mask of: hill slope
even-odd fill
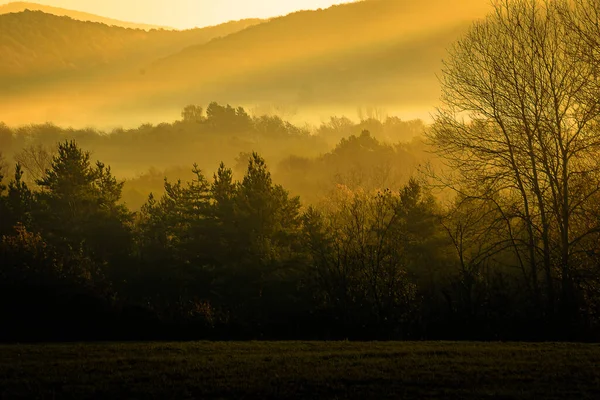
[[[89,72],[99,67],[116,67],[123,63],[127,66],[140,65],[190,46],[205,43],[215,38],[233,33],[259,22],[261,20],[246,20],[228,23],[213,27],[181,31],[153,30],[149,31],[112,26],[100,23],[75,20],[69,17],[58,16],[38,11],[25,11],[0,15],[0,80],[14,82],[15,77],[37,81],[43,77],[70,74],[76,71]]]
[[[52,120],[58,123],[120,125],[162,121],[177,118],[181,108],[188,103],[205,104],[213,100],[251,107],[264,104],[286,105],[317,118],[335,113],[354,115],[357,106],[378,106],[395,113],[411,112],[411,116],[426,116],[439,97],[438,74],[448,46],[464,32],[472,21],[485,15],[491,7],[487,1],[467,0],[456,3],[443,0],[369,0],[313,11],[303,11],[262,22],[242,22],[201,30],[205,40],[199,40],[194,32],[126,31],[67,19],[50,23],[48,18],[31,12],[0,16],[0,31],[6,30],[9,39],[0,38],[0,58],[6,61],[14,51],[13,71],[28,71],[17,85],[10,79],[11,88],[0,112],[0,119],[10,123]],[[36,70],[38,65],[53,64],[36,62],[36,57],[51,57],[57,70],[72,77],[76,71],[87,74],[84,79],[71,79],[68,86],[53,77],[44,80],[44,86],[39,85],[40,78],[48,69]],[[91,69],[105,71],[117,65],[118,72],[89,75]],[[7,29],[3,18],[21,19]],[[98,39],[91,40],[97,33],[107,44],[98,46]],[[45,28],[37,19],[45,20],[52,28]],[[53,50],[58,45],[64,45],[64,51]],[[13,43],[19,35],[26,39]],[[221,29],[219,35],[210,29]],[[180,35],[191,35],[183,41]],[[81,56],[73,62],[73,54]],[[69,28],[73,33],[64,35]]]
[[[171,29],[173,28],[163,26],[132,23],[103,17],[88,13],[32,3],[26,2],[12,2],[4,5],[0,5],[0,15],[10,13],[18,13],[26,10],[35,11],[40,11],[58,16],[66,16],[76,20],[102,23],[111,26],[117,26],[125,28],[140,29],[146,30],[155,29]]]
[[[321,108],[325,105],[354,106],[365,103],[404,107],[412,104],[431,105],[438,98],[436,77],[447,47],[463,33],[474,19],[485,15],[489,8],[489,3],[478,0],[470,0],[457,3],[440,0],[428,0],[417,2],[406,0],[371,0],[336,6],[323,10],[299,12],[275,19],[200,46],[194,46],[155,64],[149,71],[148,79],[162,83],[161,90],[167,91],[175,98],[230,101],[246,103],[267,101],[291,103]]]

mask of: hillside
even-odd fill
[[[484,16],[490,7],[487,1],[469,0],[458,3],[436,0],[417,2],[406,0],[368,0],[312,11],[302,11],[258,23],[254,20],[237,22],[204,29],[179,32],[130,30],[31,12],[0,16],[0,56],[5,62],[0,65],[0,74],[5,82],[0,120],[10,123],[53,121],[62,124],[116,126],[176,119],[183,106],[190,103],[206,104],[212,101],[244,105],[250,108],[265,105],[282,106],[316,119],[333,114],[355,115],[358,106],[376,106],[398,115],[426,117],[439,98],[437,78],[447,47],[459,37],[475,19]],[[14,74],[20,74],[20,80],[13,80]]]
[[[132,23],[103,17],[88,13],[61,8],[26,2],[12,2],[4,5],[0,5],[0,15],[10,13],[18,13],[26,10],[35,11],[41,11],[48,14],[52,14],[58,16],[66,16],[76,20],[102,23],[111,26],[116,26],[125,28],[149,30],[154,29],[171,29],[173,28],[163,26]]]
[[[356,106],[362,102],[392,104],[396,101],[430,103],[437,98],[437,82],[435,76],[440,67],[448,45],[458,38],[475,18],[483,16],[490,6],[485,1],[467,1],[457,4],[439,0],[416,2],[404,0],[372,0],[337,6],[324,10],[297,12],[203,45],[191,47],[156,64],[149,74],[150,79],[161,81],[172,92],[192,98],[202,94],[222,99],[227,92],[227,99],[240,102],[273,101],[296,103],[303,105],[322,104],[344,104]],[[191,85],[188,77],[193,74],[195,78]]]
[[[69,76],[77,72],[90,73],[99,68],[130,68],[137,65],[141,65],[189,46],[205,43],[217,37],[224,36],[240,30],[259,22],[259,20],[247,20],[228,23],[213,27],[181,31],[131,29],[94,22],[86,22],[73,19],[69,17],[52,15],[39,11],[25,11],[0,15],[0,60],[0,81],[23,84],[15,81],[15,77],[39,83],[43,79]]]

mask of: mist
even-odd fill
[[[234,10],[198,2],[167,15],[169,4],[158,0],[133,7],[133,2],[87,4],[85,12],[59,8],[67,3],[47,1],[52,6],[17,3],[0,6],[0,323],[0,383],[3,398],[400,398],[596,398],[600,372],[595,366],[600,338],[600,86],[600,2],[593,0],[422,1],[370,0],[320,6],[315,2],[238,2]]]

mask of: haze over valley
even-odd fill
[[[0,6],[0,55],[4,61],[0,67],[0,120],[10,125],[51,122],[63,126],[108,128],[121,126],[134,127],[146,122],[155,123],[174,120],[186,104],[207,104],[212,101],[241,105],[247,108],[268,107],[287,110],[296,121],[320,122],[330,116],[344,114],[356,119],[358,107],[376,107],[405,118],[427,118],[439,97],[438,73],[447,47],[466,30],[473,20],[484,15],[489,7],[486,2],[475,0],[454,4],[440,0],[417,2],[402,0],[373,0],[333,6],[327,9],[299,12],[266,20],[248,19],[212,27],[181,31],[123,29],[131,25],[45,7],[36,7],[19,4]],[[108,26],[87,19],[115,24]],[[14,12],[25,8],[42,10]]]

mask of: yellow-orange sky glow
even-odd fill
[[[133,22],[168,26],[180,29],[185,29],[213,25],[232,20],[247,18],[265,18],[287,14],[296,10],[325,8],[335,4],[348,3],[348,0],[189,0],[34,0],[30,2],[58,7],[87,12],[116,19]],[[10,3],[10,0],[0,0],[0,4]]]

